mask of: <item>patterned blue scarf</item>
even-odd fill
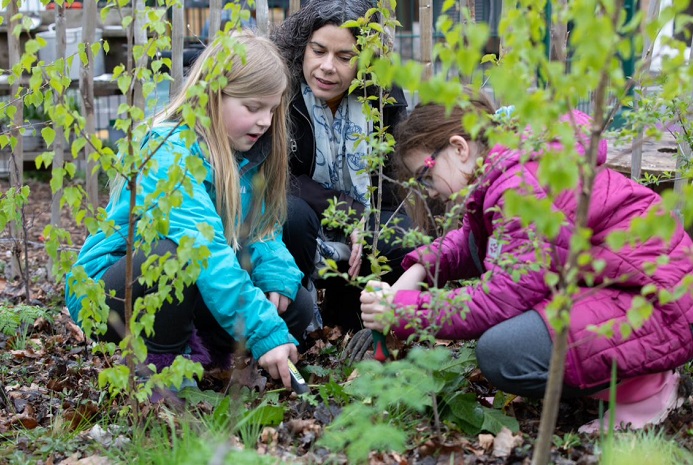
[[[316,147],[316,164],[313,179],[325,187],[343,192],[369,208],[369,199],[370,175],[364,171],[366,167],[365,159],[369,149],[367,142],[362,142],[356,148],[357,134],[369,134],[371,125],[362,111],[362,105],[355,95],[348,95],[343,99],[334,115],[323,100],[316,98],[308,85],[302,84],[301,91],[314,127]]]

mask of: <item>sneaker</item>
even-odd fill
[[[307,335],[312,332],[320,330],[323,328],[323,323],[322,318],[318,304],[317,299],[317,290],[312,279],[309,279],[306,288],[309,292],[311,296],[313,303],[313,317],[311,321],[305,331],[304,335],[304,339],[306,339]]]
[[[641,429],[647,425],[655,425],[664,421],[673,410],[680,407],[684,403],[684,398],[679,396],[679,389],[680,377],[678,373],[671,371],[666,373],[656,374],[661,376],[661,380],[658,384],[659,390],[648,397],[632,402],[616,402],[615,429],[621,429],[627,427],[634,429]],[[609,409],[604,414],[603,419],[594,420],[580,427],[577,432],[588,434],[598,433],[602,429],[601,424],[608,425]],[[637,390],[638,383],[629,383],[628,389]]]

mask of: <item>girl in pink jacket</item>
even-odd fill
[[[545,199],[547,193],[537,174],[541,153],[520,153],[501,146],[489,147],[485,130],[473,138],[460,123],[467,112],[475,111],[493,125],[494,108],[486,96],[475,94],[466,108],[456,106],[448,116],[444,107],[430,104],[416,107],[408,119],[397,127],[397,156],[403,179],[415,178],[431,197],[447,200],[469,186],[462,226],[439,239],[410,253],[403,262],[406,271],[394,285],[371,281],[361,296],[362,319],[366,328],[383,331],[383,313],[395,311],[394,334],[404,339],[419,328],[432,328],[440,339],[478,339],[476,352],[480,368],[490,382],[503,391],[529,397],[542,397],[546,386],[554,331],[547,318],[546,308],[552,299],[552,289],[544,279],[549,271],[557,273],[565,265],[574,228],[578,193],[566,190],[553,200],[553,209],[566,215],[563,227],[550,244],[541,244],[552,259],[539,264],[537,247],[531,228],[524,227],[519,219],[503,216],[504,194],[511,190]],[[656,210],[661,199],[655,192],[602,165],[606,162],[606,142],[599,145],[598,164],[587,225],[591,229],[592,263],[605,263],[601,270],[587,269],[581,276],[594,275],[594,281],[583,279],[572,307],[563,392],[565,396],[591,396],[607,399],[612,362],[616,361],[618,378],[616,421],[636,428],[661,422],[678,402],[679,375],[673,370],[693,358],[693,298],[691,294],[693,243],[679,223],[669,241],[655,238],[616,250],[610,248],[605,239],[613,231],[628,230],[633,220]],[[627,338],[621,337],[618,324],[627,322],[627,313],[635,299],[642,299],[642,287],[653,285],[658,289],[687,289],[668,302],[660,302],[655,294],[647,294],[653,309],[651,316]],[[589,116],[576,111],[562,119],[576,126],[579,134],[587,134]],[[458,287],[442,297],[434,288],[453,280],[480,278],[475,284]],[[615,322],[614,336],[609,338],[597,334],[589,328]],[[582,154],[588,145],[587,136],[579,136],[577,146]],[[597,420],[580,428],[584,432],[597,431]],[[652,271],[651,265],[664,256],[669,258]],[[507,263],[510,256],[516,270]]]

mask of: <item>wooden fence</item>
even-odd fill
[[[172,81],[170,92],[175,93],[183,80],[185,47],[192,42],[212,39],[222,26],[223,0],[208,0],[208,4],[198,0],[186,0],[185,8],[182,3],[170,9],[172,47],[171,54],[172,64],[171,69]],[[87,122],[86,134],[94,134],[97,130],[95,122],[95,97],[115,95],[120,93],[114,82],[99,80],[95,81],[94,66],[80,68],[79,77],[71,83],[79,93],[82,110]],[[430,77],[435,70],[432,55],[434,39],[434,0],[412,0],[401,4],[409,5],[418,17],[418,51],[410,55],[424,64],[424,78]],[[134,20],[133,35],[122,32],[119,36],[111,29],[102,33],[111,46],[111,52],[106,56],[106,60],[130,60],[132,47],[147,42],[143,15],[136,14]],[[287,9],[278,12],[276,6],[271,9],[268,0],[256,0],[255,5],[255,25],[260,34],[267,34],[272,23],[300,9],[300,0],[289,0]],[[17,185],[21,184],[24,153],[19,129],[24,121],[22,99],[16,98],[11,102],[17,109],[11,133],[18,141],[10,161],[14,169],[9,169],[12,184]],[[100,21],[97,0],[88,0],[83,5],[80,23],[82,40],[88,45],[97,41],[96,31]],[[66,52],[67,21],[72,11],[64,6],[57,6],[53,12],[55,27],[55,57],[64,57]],[[91,201],[95,206],[98,202],[97,178],[94,174],[94,166],[90,159],[90,147],[86,146],[82,157],[86,162],[86,189]],[[7,33],[8,65],[10,69],[19,62],[25,40]],[[11,0],[7,8],[5,22],[9,30],[14,30],[22,20],[18,14],[24,0]],[[60,128],[56,127],[55,157],[53,163],[54,168],[59,169],[64,165],[65,142]],[[641,142],[633,146],[630,164],[634,178],[640,178],[641,155]],[[565,59],[565,52],[558,44],[564,43],[565,31],[553,30],[553,50],[558,57]],[[0,82],[0,91],[17,97],[20,86],[27,83],[20,80],[11,84]],[[658,14],[660,1],[643,2],[650,16]],[[53,203],[55,225],[59,223],[59,211],[58,204],[60,196],[58,192]],[[132,0],[132,11],[144,11],[145,0]],[[135,104],[143,108],[144,104],[141,87],[135,91]],[[476,2],[462,0],[460,6],[469,8],[472,18],[474,14]],[[404,37],[414,37],[412,31],[405,31]],[[90,56],[89,62],[94,64],[94,57]],[[120,48],[113,47],[117,42]]]

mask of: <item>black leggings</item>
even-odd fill
[[[221,327],[205,304],[197,286],[193,285],[184,289],[182,302],[174,296],[171,302],[164,301],[154,320],[154,333],[149,337],[145,336],[145,342],[150,353],[183,353],[195,327],[201,338],[210,349],[230,352],[234,350],[236,341]],[[111,309],[107,332],[99,338],[108,342],[119,342],[124,334],[125,256],[108,269],[103,278],[107,295],[106,302]],[[291,333],[299,342],[303,341],[303,333],[311,320],[313,308],[310,293],[301,286],[296,298],[282,315]],[[168,252],[175,256],[178,245],[168,239],[163,239],[153,246],[151,254],[162,256]],[[133,285],[133,301],[155,290],[145,286],[136,279]],[[142,265],[147,258],[141,251],[134,256],[134,269],[137,278]],[[115,298],[111,298],[108,294],[111,290],[115,290]]]

